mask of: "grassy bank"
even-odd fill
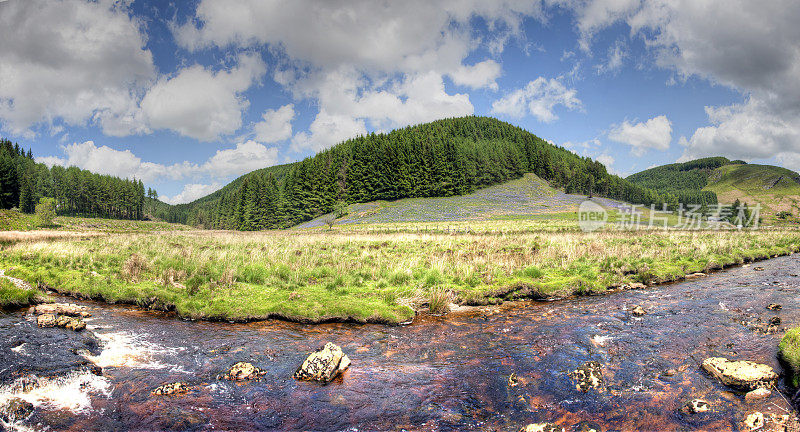
[[[0,278],[0,309],[8,309],[29,306],[29,305],[41,302],[45,297],[36,290],[19,288],[6,278]]]
[[[609,287],[632,282],[655,283],[677,280],[688,274],[799,251],[800,232],[785,230],[749,232],[525,232],[510,234],[487,230],[483,234],[393,233],[358,232],[348,228],[348,232],[298,231],[256,233],[196,232],[160,234],[114,234],[105,236],[18,242],[0,251],[0,269],[31,283],[41,282],[63,292],[114,302],[134,303],[146,307],[175,310],[184,317],[229,320],[247,320],[274,317],[311,322],[334,320],[396,323],[411,320],[416,311],[431,307],[444,312],[450,302],[473,305],[489,304],[518,298],[547,298],[604,293]]]
[[[795,388],[800,388],[800,327],[789,330],[780,341],[779,350],[779,356],[783,362],[787,365],[790,373],[790,381]]]

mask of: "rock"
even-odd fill
[[[19,398],[13,398],[4,403],[0,408],[0,419],[7,423],[23,420],[29,416],[33,411],[35,407],[31,403]]]
[[[754,267],[753,270],[756,271],[763,271],[766,270],[762,267]]]
[[[81,331],[85,329],[86,327],[86,323],[81,320],[76,318],[72,318],[65,326],[65,328],[70,330],[77,331]]]
[[[598,425],[592,422],[584,421],[574,426],[572,430],[579,432],[602,432],[602,428]]]
[[[693,414],[706,412],[710,411],[710,407],[709,403],[703,400],[699,399],[694,399],[687,402],[684,406],[684,410],[689,413]]]
[[[57,319],[55,315],[51,314],[45,314],[37,316],[37,323],[40,328],[46,328],[55,327]]]
[[[86,318],[91,317],[90,313],[86,311],[86,307],[78,305],[65,303],[53,303],[51,304],[43,304],[35,306],[31,308],[32,313],[38,315],[46,314],[61,315]]]
[[[550,423],[536,423],[532,424],[529,424],[520,429],[519,432],[564,432],[564,428],[554,424]]]
[[[748,392],[745,395],[745,402],[752,403],[761,400],[765,399],[771,396],[772,392],[768,389],[764,388],[759,388]]]
[[[586,363],[571,373],[570,372],[570,377],[576,381],[576,389],[583,392],[587,392],[591,389],[595,389],[601,392],[604,390],[604,381],[602,373],[602,369],[600,363],[596,361],[591,361]]]
[[[745,427],[751,431],[762,428],[764,427],[765,423],[764,415],[760,412],[755,412],[748,415],[744,421]]]
[[[672,377],[677,374],[677,370],[673,369],[667,369],[662,372],[662,376],[667,377]]]
[[[637,305],[631,310],[631,314],[636,317],[640,317],[643,316],[647,313],[641,305]]]
[[[329,382],[339,374],[345,371],[351,363],[348,357],[339,346],[329,342],[325,346],[311,354],[307,358],[294,374],[294,378],[300,380],[324,382],[325,383]]]
[[[628,289],[634,290],[645,289],[647,288],[647,285],[637,282],[633,282],[627,285]]]
[[[690,279],[699,278],[707,276],[706,274],[701,272],[699,272],[695,273],[689,274],[685,276],[686,279]]]
[[[769,325],[771,325],[776,326],[781,324],[781,318],[776,316],[777,317],[772,317],[769,321]]]
[[[746,390],[753,390],[760,387],[769,387],[775,384],[778,375],[770,366],[749,361],[733,361],[720,357],[712,357],[703,361],[702,368],[724,384],[737,389]]]
[[[184,394],[188,392],[189,388],[185,383],[181,382],[175,382],[162,385],[151,391],[151,394],[156,395],[171,395]]]
[[[267,373],[247,362],[240,362],[233,365],[224,375],[220,376],[220,379],[224,379],[233,381],[246,380],[252,380],[257,379]]]
[[[765,307],[769,310],[778,311],[782,309],[782,305],[776,303],[772,303]]]

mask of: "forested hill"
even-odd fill
[[[520,128],[493,118],[470,116],[441,120],[396,130],[386,134],[371,134],[348,140],[305,160],[282,168],[281,177],[272,169],[243,176],[239,185],[181,208],[187,220],[174,220],[208,228],[251,230],[288,227],[329,212],[340,204],[417,197],[434,197],[458,195],[520,177],[527,172],[531,172],[569,193],[603,196],[643,204],[677,203],[674,194],[662,194],[610,174],[602,164],[589,158],[583,158],[563,148],[555,146]],[[698,191],[693,198],[702,201],[702,195]]]
[[[0,209],[19,208],[22,212],[31,213],[41,198],[55,198],[59,214],[105,217],[128,219],[141,219],[144,215],[145,192],[143,183],[139,180],[128,180],[94,173],[74,167],[64,168],[60,166],[49,167],[41,163],[36,163],[30,150],[26,152],[18,145],[4,139],[0,139]]]
[[[682,163],[676,163],[656,167],[628,176],[627,180],[644,187],[660,191],[702,190],[708,183],[709,174],[718,168],[726,165],[737,164],[744,164],[744,161],[731,161],[724,157],[710,157]]]

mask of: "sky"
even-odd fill
[[[492,116],[522,127],[551,142],[604,163],[612,173],[624,176],[658,165],[715,155],[800,169],[800,1],[793,0],[754,1],[748,0],[542,0],[538,1],[420,0],[388,1],[360,0],[220,0],[166,1],[0,0],[0,135],[32,150],[38,162],[84,168],[95,172],[142,180],[167,203],[186,203],[212,192],[242,174],[268,166],[300,160],[350,137],[451,117],[470,115]]]

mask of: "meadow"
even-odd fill
[[[562,220],[491,221],[444,225],[348,225],[325,229],[255,232],[178,231],[155,233],[98,233],[94,236],[36,237],[10,240],[0,233],[0,268],[15,277],[79,297],[134,304],[147,308],[174,311],[185,318],[240,321],[280,318],[304,322],[346,321],[396,324],[411,321],[418,312],[445,313],[455,305],[485,305],[520,299],[553,299],[571,296],[600,294],[634,282],[652,284],[679,280],[687,275],[800,251],[800,231],[788,229],[763,229],[756,231],[619,231],[610,229],[592,233],[578,231],[574,221]]]

